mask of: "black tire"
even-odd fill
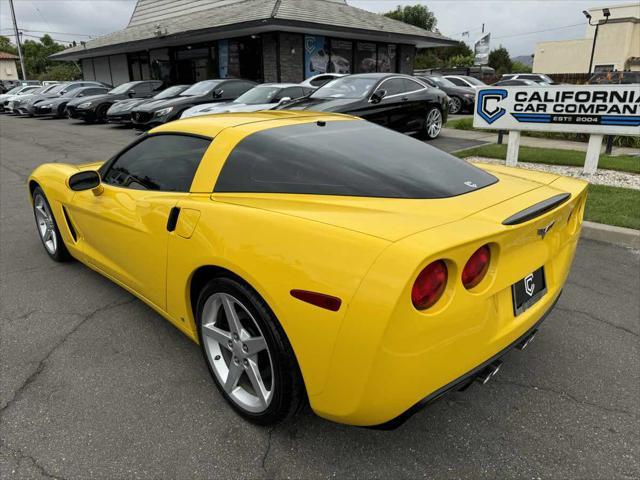
[[[202,354],[210,374],[219,391],[235,411],[246,420],[259,425],[271,425],[294,415],[306,401],[306,391],[295,355],[285,333],[274,314],[262,298],[252,289],[240,281],[226,277],[219,277],[211,280],[204,286],[199,295],[196,310],[196,322]],[[230,295],[242,303],[245,308],[250,312],[258,326],[266,342],[271,359],[273,372],[272,386],[273,396],[268,406],[263,412],[257,413],[251,412],[236,403],[227,393],[215,374],[207,354],[204,343],[202,323],[203,319],[203,310],[206,302],[212,295],[220,293]]]
[[[71,260],[72,258],[63,240],[58,226],[55,217],[52,212],[51,207],[44,193],[40,187],[36,187],[33,191],[32,195],[34,208],[34,216],[36,223],[37,232],[43,244],[45,252],[56,262],[66,262]],[[46,244],[45,240],[40,232],[39,219],[36,213],[36,208],[39,203],[39,199],[42,199],[51,216],[50,226],[52,235],[55,236],[55,249],[53,252]]]
[[[96,110],[95,113],[95,122],[101,123],[105,123],[106,121],[106,114],[110,106],[110,105],[106,104],[108,105],[99,105]]]

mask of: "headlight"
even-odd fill
[[[174,107],[168,107],[159,110],[155,112],[154,116],[159,117],[165,116],[172,112]]]
[[[85,109],[90,107],[91,106],[91,102],[85,102],[80,104],[76,107],[79,109]]]
[[[49,104],[43,104],[39,106],[42,108],[49,108],[53,107],[53,104],[51,103],[47,103]]]

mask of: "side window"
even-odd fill
[[[416,81],[409,79],[404,79],[405,89],[406,92],[413,92],[415,91],[424,89],[425,87],[421,84]]]
[[[334,77],[327,75],[323,75],[325,76],[319,76],[311,81],[310,84],[314,86],[315,87],[319,87],[327,83],[333,79]]]
[[[104,88],[91,88],[84,91],[84,96],[97,95],[107,93],[108,90]]]
[[[454,85],[464,87],[468,87],[468,84],[462,80],[458,78],[452,77],[448,77],[448,81],[449,79]]]
[[[149,136],[120,155],[110,167],[104,176],[104,182],[111,185],[132,189],[183,192],[188,192],[199,164],[205,152],[211,143],[210,139],[180,135],[169,134]]]
[[[227,82],[218,87],[223,90],[223,98],[236,98],[255,86],[255,85],[247,82],[237,81],[235,82]]]
[[[404,79],[400,78],[393,78],[383,82],[376,90],[382,89],[386,91],[386,97],[390,96],[400,94],[405,92],[405,84]]]

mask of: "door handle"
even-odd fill
[[[180,212],[180,208],[178,207],[172,207],[172,208],[169,214],[166,229],[167,227],[167,231],[172,232],[175,230]]]

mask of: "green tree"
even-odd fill
[[[78,65],[73,62],[55,62],[54,64],[47,68],[46,72],[39,75],[36,79],[43,81],[43,80],[66,81],[78,80],[82,78],[82,73]]]
[[[492,50],[489,55],[488,62],[489,66],[495,69],[496,73],[499,75],[506,73],[510,73],[512,69],[512,62],[509,53],[506,48],[500,46],[500,48]]]
[[[434,31],[437,24],[437,20],[434,14],[426,6],[420,5],[412,5],[403,7],[399,5],[396,10],[385,13],[384,15],[390,18],[430,31]]]
[[[523,63],[518,61],[513,61],[512,66],[511,73],[531,73],[532,71],[532,67]]]
[[[0,35],[0,52],[3,52],[12,54],[17,55],[17,47],[13,45],[8,37]]]
[[[77,68],[73,63],[50,60],[49,56],[63,50],[68,47],[53,40],[49,35],[45,34],[39,41],[30,40],[26,40],[23,45],[23,52],[26,71],[27,69],[27,78],[31,79],[50,80],[65,80],[78,78]],[[58,78],[52,78],[53,75]]]
[[[468,64],[467,57],[471,57],[471,66],[473,63],[473,52],[464,42],[460,41],[455,46],[449,47],[442,47],[423,49],[419,49],[416,56],[415,65],[415,69],[433,69],[449,67],[451,62],[450,60],[455,57],[459,60],[464,57],[466,59],[461,63]]]
[[[447,59],[444,66],[448,68],[461,67],[465,67],[474,65],[474,61],[475,59],[473,55],[455,55]]]

